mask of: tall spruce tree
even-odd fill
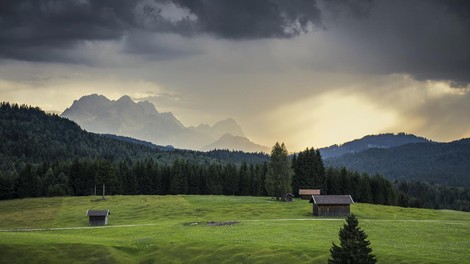
[[[373,264],[377,262],[375,255],[371,254],[372,250],[370,247],[370,241],[366,240],[368,235],[358,226],[358,221],[354,214],[346,218],[346,224],[341,228],[339,232],[340,246],[338,246],[333,242],[332,248],[330,249],[331,257],[328,261],[329,264]]]
[[[280,144],[276,142],[272,149],[271,155],[265,182],[266,190],[270,196],[276,197],[277,201],[284,194],[290,192],[292,187],[291,188],[292,178],[293,173],[288,156],[288,152],[284,144],[285,143]]]
[[[171,175],[169,189],[169,193],[172,194],[187,194],[189,188],[188,183],[188,179],[184,169],[185,165],[185,161],[181,160],[176,160],[173,164],[172,170],[171,171]]]
[[[299,189],[309,189],[313,188],[318,189],[322,189],[322,193],[326,191],[324,187],[325,175],[325,170],[321,155],[319,151],[312,148],[306,148],[305,150],[293,156],[293,161],[292,159],[294,174],[292,184],[293,190],[296,195]]]
[[[250,189],[252,182],[252,174],[251,174],[247,164],[244,160],[242,164],[239,169],[240,180],[239,187],[239,195],[246,196],[251,194],[251,190]]]

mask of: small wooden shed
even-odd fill
[[[86,215],[89,216],[89,224],[94,226],[107,225],[108,223],[108,217],[110,214],[110,210],[87,210],[87,211]]]
[[[310,199],[310,203],[313,203],[313,216],[350,216],[350,204],[354,203],[353,199],[352,199],[351,195],[312,195]]]
[[[287,193],[282,196],[282,201],[287,202],[292,202],[294,197],[294,195],[290,193]]]
[[[299,196],[302,200],[303,199],[309,200],[312,195],[320,195],[320,189],[299,189]]]

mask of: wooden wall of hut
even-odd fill
[[[313,208],[313,215],[318,216],[349,216],[350,214],[350,206],[348,205],[314,205]]]

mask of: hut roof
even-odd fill
[[[310,203],[319,204],[317,205],[326,204],[350,204],[354,203],[353,199],[352,199],[351,195],[313,195],[310,199]]]
[[[320,195],[320,189],[299,189],[299,195]]]
[[[87,211],[86,215],[89,216],[106,216],[110,215],[110,210],[87,210]]]

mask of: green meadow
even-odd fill
[[[291,203],[284,203],[265,197],[207,196],[110,196],[104,201],[94,201],[94,197],[37,198],[0,201],[0,263],[326,263],[332,242],[338,242],[338,231],[345,221],[341,218],[320,218],[311,216],[312,205],[304,200],[296,200]],[[369,236],[374,253],[380,263],[470,263],[470,213],[445,210],[417,209],[354,203],[350,211],[358,216],[360,225]],[[109,225],[101,228],[90,228],[86,214],[86,209],[110,209]],[[208,226],[210,222],[237,221],[236,225]]]

